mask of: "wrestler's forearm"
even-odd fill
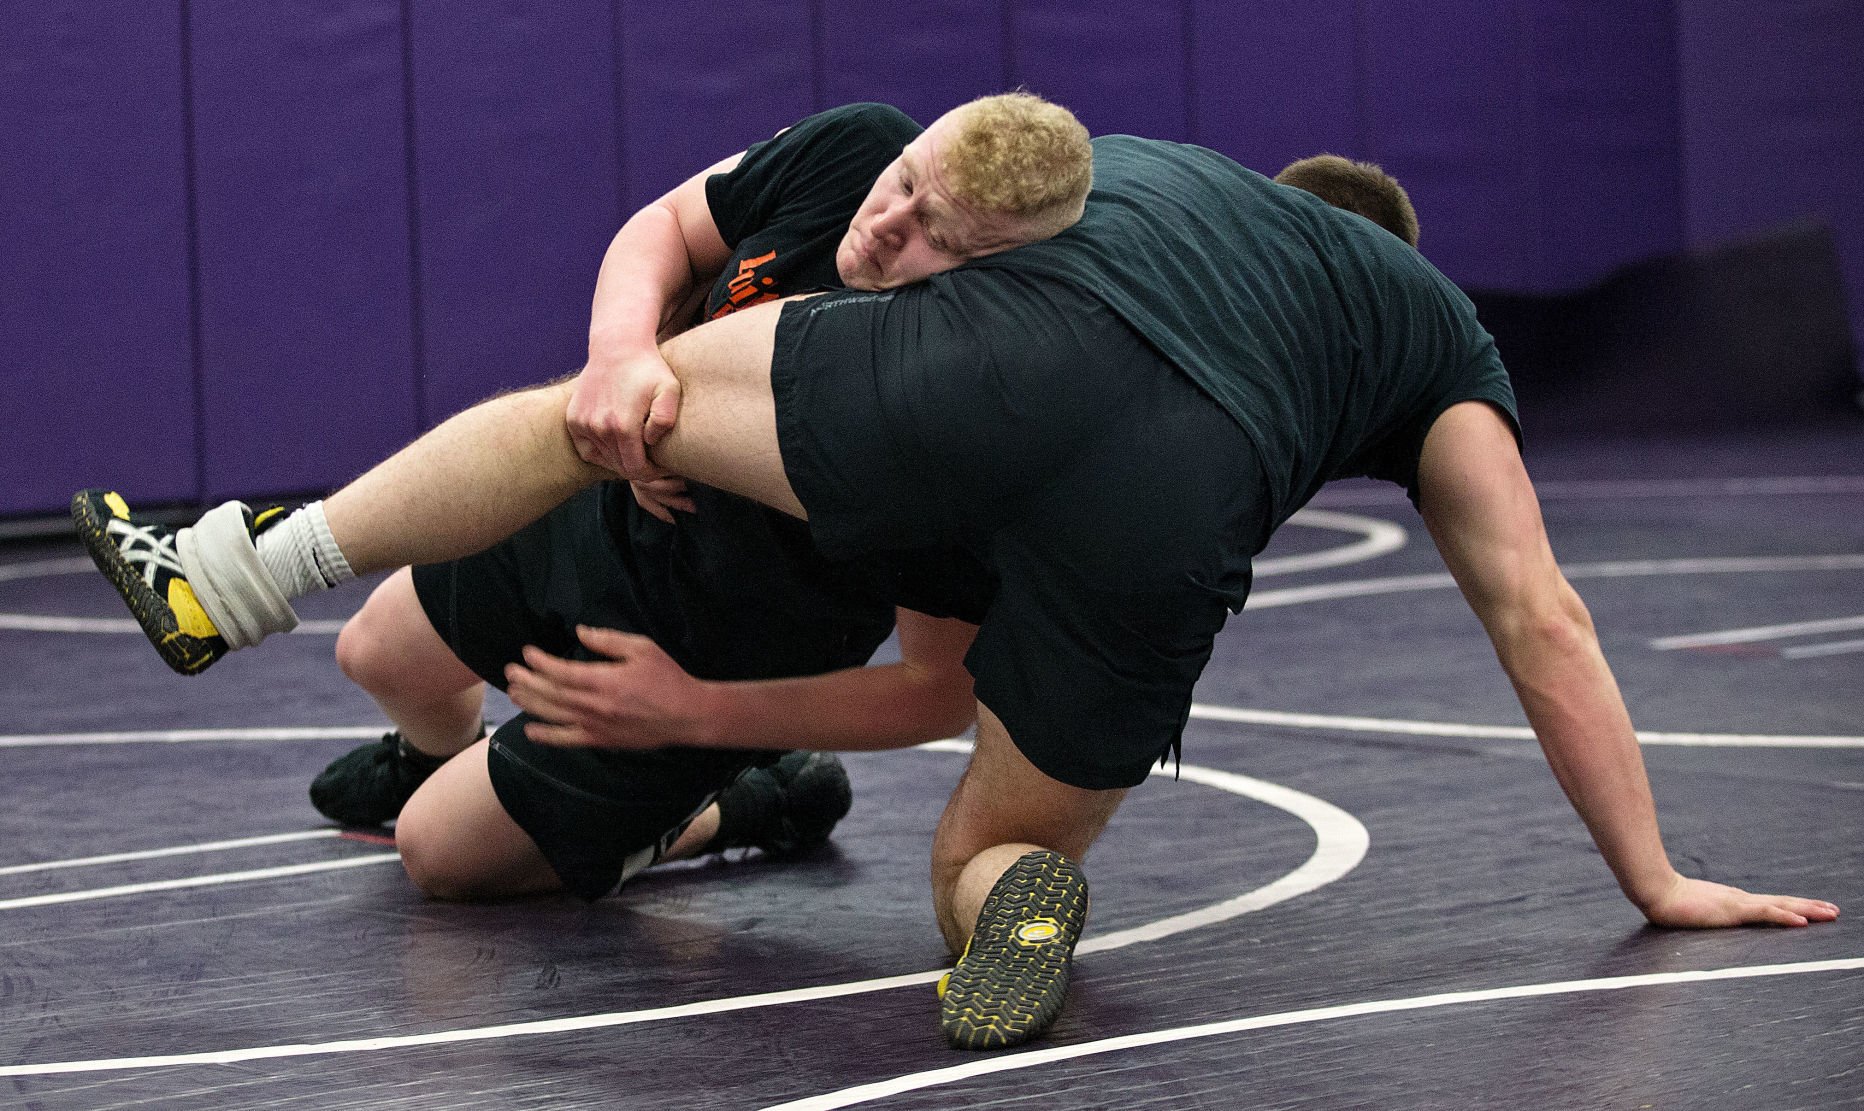
[[[899,748],[962,734],[972,723],[974,706],[968,682],[955,686],[918,672],[908,664],[889,664],[792,679],[719,683],[713,687],[700,746],[733,749],[804,748],[837,751],[863,751]]]
[[[803,678],[711,684],[714,710],[705,715],[707,746],[738,748],[801,747],[847,751],[895,748],[954,736],[971,727],[976,709],[971,680],[963,665],[964,655],[976,633],[976,626],[901,610],[897,618],[902,660],[894,664],[856,668]]]
[[[1491,628],[1498,653],[1558,782],[1581,818],[1626,896],[1641,909],[1647,909],[1669,888],[1676,875],[1664,848],[1649,782],[1630,718],[1582,604],[1568,587],[1566,602],[1555,613],[1498,620]]]

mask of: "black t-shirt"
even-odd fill
[[[614,536],[630,593],[646,628],[685,668],[706,679],[769,673],[769,661],[742,659],[731,630],[765,618],[845,646],[838,667],[864,662],[892,628],[895,589],[884,563],[841,563],[820,555],[802,521],[697,483],[688,487],[697,509],[669,526],[638,507],[626,483],[609,483],[600,502],[607,529]],[[853,215],[881,171],[921,129],[910,118],[885,105],[861,104],[819,113],[748,149],[739,166],[706,181],[706,196],[714,221],[733,254],[711,291],[701,318],[713,318],[772,298],[841,287],[833,255]]]
[[[730,172],[711,176],[706,183],[706,199],[722,239],[733,250],[729,262],[708,296],[704,318],[714,319],[764,301],[813,291],[843,288],[835,263],[836,249],[858,208],[881,172],[922,129],[895,108],[877,104],[855,104],[819,113],[748,149],[741,163]]]

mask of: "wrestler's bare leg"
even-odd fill
[[[580,459],[571,443],[563,418],[573,383],[567,380],[498,397],[455,415],[326,499],[323,506],[330,531],[356,574],[458,558],[477,552],[523,528],[582,488],[613,475]]]
[[[770,378],[781,301],[738,312],[696,328],[662,345],[661,353],[682,383],[682,401],[678,423],[649,453],[654,462],[675,474],[752,499],[799,518],[806,515],[784,472],[776,431],[775,405]]]
[[[490,779],[487,740],[479,740],[435,772],[410,799],[396,824],[396,846],[408,875],[423,892],[435,898],[457,901],[509,898],[561,889],[561,882],[529,835],[512,819],[498,799]],[[719,829],[716,804],[707,807],[673,843],[663,860],[675,860],[699,854]]]
[[[1061,783],[1038,770],[1014,745],[1001,721],[980,703],[975,751],[943,814],[935,838],[932,863],[933,902],[940,928],[954,953],[963,951],[984,901],[1002,874],[1026,852],[1048,848],[1080,863],[1123,799],[1125,790],[1086,790]]]
[[[362,609],[344,625],[336,643],[336,659],[342,671],[372,697],[410,746],[431,756],[452,756],[465,748],[481,736],[485,684],[459,659],[435,629],[417,597],[410,570],[404,567],[378,586]]]
[[[408,801],[396,824],[396,846],[409,877],[425,893],[436,898],[465,901],[516,896],[560,889],[561,883],[534,842],[506,812],[493,790],[487,765],[488,741],[481,739],[439,768]]]
[[[329,527],[352,570],[358,574],[464,557],[514,533],[586,486],[615,476],[577,456],[563,419],[573,382],[569,380],[497,397],[452,417],[326,499],[323,508]],[[683,384],[683,401],[678,424],[653,452],[656,461],[675,473],[759,500],[800,517],[803,512],[782,470],[769,377],[779,305],[772,303],[708,323],[668,342],[661,351]]]

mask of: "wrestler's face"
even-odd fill
[[[1039,237],[1008,218],[990,216],[965,206],[950,194],[942,173],[941,149],[959,126],[948,112],[906,147],[880,175],[860,207],[837,249],[836,265],[843,282],[850,288],[872,290],[895,288],[954,267],[967,260],[1014,247]]]

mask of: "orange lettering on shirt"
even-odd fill
[[[735,275],[728,282],[728,293],[726,301],[712,313],[710,319],[717,319],[739,309],[776,299],[776,293],[758,287],[773,285],[775,279],[758,277],[757,269],[778,257],[774,249],[762,255],[742,260]]]

